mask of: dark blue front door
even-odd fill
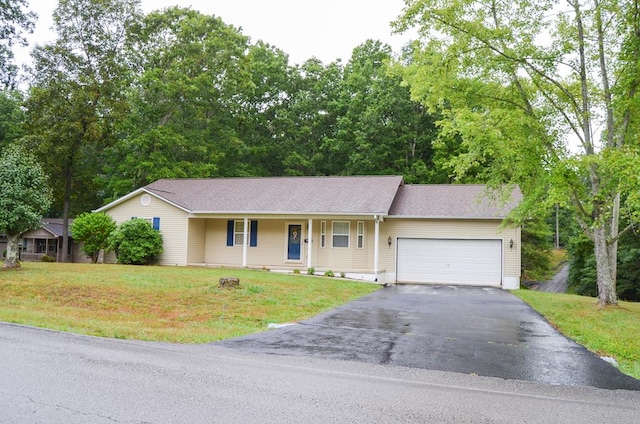
[[[301,225],[288,225],[288,254],[287,258],[290,260],[300,260],[301,242]]]

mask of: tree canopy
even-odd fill
[[[637,178],[628,178],[638,174],[638,103],[637,88],[640,81],[640,15],[633,2],[605,1],[582,2],[571,0],[563,4],[541,0],[521,2],[489,1],[406,0],[406,11],[395,24],[400,29],[417,28],[421,36],[420,44],[415,44],[408,66],[398,68],[411,88],[413,97],[443,116],[438,123],[440,136],[460,138],[463,150],[447,161],[459,177],[481,164],[486,180],[495,185],[504,183],[519,184],[526,197],[520,210],[522,217],[553,205],[570,205],[583,231],[594,242],[600,305],[615,304],[617,300],[615,288],[617,241],[626,230],[618,226],[621,211],[634,217],[628,228],[635,223],[639,211]]]
[[[32,32],[35,24],[36,14],[26,10],[28,4],[26,0],[3,0],[0,5],[0,88],[6,90],[16,89],[18,68],[13,61],[14,57],[13,48],[14,45],[25,46],[27,42],[23,34]]]
[[[40,228],[42,215],[48,210],[52,200],[51,191],[48,184],[48,178],[34,156],[28,153],[21,148],[14,145],[5,148],[0,158],[0,234],[4,234],[7,238],[8,242],[6,255],[3,268],[15,268],[20,266],[18,258],[18,240],[21,234],[32,229]]]
[[[87,210],[100,201],[99,190],[102,154],[106,146],[113,144],[117,137],[119,123],[126,114],[128,104],[124,95],[129,79],[130,66],[125,54],[127,28],[140,19],[139,0],[60,0],[53,15],[54,27],[58,35],[56,42],[34,48],[33,54],[34,66],[29,94],[26,103],[28,117],[27,121],[28,143],[38,154],[55,181],[56,199],[55,206],[64,219],[62,249],[66,252],[68,244],[68,221],[70,216]]]

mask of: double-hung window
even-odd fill
[[[234,223],[234,245],[237,246],[241,246],[243,245],[244,237],[244,220],[235,220]]]
[[[229,247],[236,246],[242,246],[244,241],[244,220],[227,220],[227,241],[226,245]],[[249,243],[249,247],[257,247],[258,225],[258,221],[250,220],[248,229]]]
[[[325,248],[326,246],[326,221],[321,221],[320,230],[320,246],[321,248]]]
[[[333,221],[332,240],[332,247],[336,248],[349,248],[350,244],[349,242],[350,234],[350,223],[347,221]]]
[[[364,247],[364,222],[362,221],[358,221],[357,224],[357,248],[359,249],[363,249]]]

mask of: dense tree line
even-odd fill
[[[410,182],[448,182],[448,174],[434,165],[435,118],[418,102],[413,101],[400,76],[389,73],[388,64],[393,54],[390,47],[372,39],[355,48],[350,61],[324,64],[313,57],[300,65],[291,65],[285,52],[259,41],[253,42],[236,28],[215,17],[190,9],[173,7],[143,15],[136,0],[101,2],[93,0],[61,0],[53,16],[57,40],[34,49],[29,88],[24,100],[7,91],[0,100],[0,111],[6,119],[2,144],[19,138],[38,154],[54,184],[55,202],[51,213],[67,217],[87,211],[160,178],[245,176],[384,174],[402,174]]]

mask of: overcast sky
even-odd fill
[[[227,23],[242,28],[242,33],[255,41],[260,39],[279,48],[289,55],[291,64],[300,63],[314,56],[322,60],[325,64],[340,58],[345,62],[350,58],[353,49],[368,39],[380,40],[391,45],[396,53],[408,40],[408,36],[392,35],[389,23],[400,15],[404,4],[402,0],[194,0],[141,0],[144,13],[174,5],[189,7],[207,14],[212,14],[222,18]],[[29,0],[30,8],[39,15],[36,30],[30,38],[30,42],[41,44],[53,39],[51,15],[58,1],[48,0]],[[17,59],[21,62],[28,58],[28,51],[16,52]]]

